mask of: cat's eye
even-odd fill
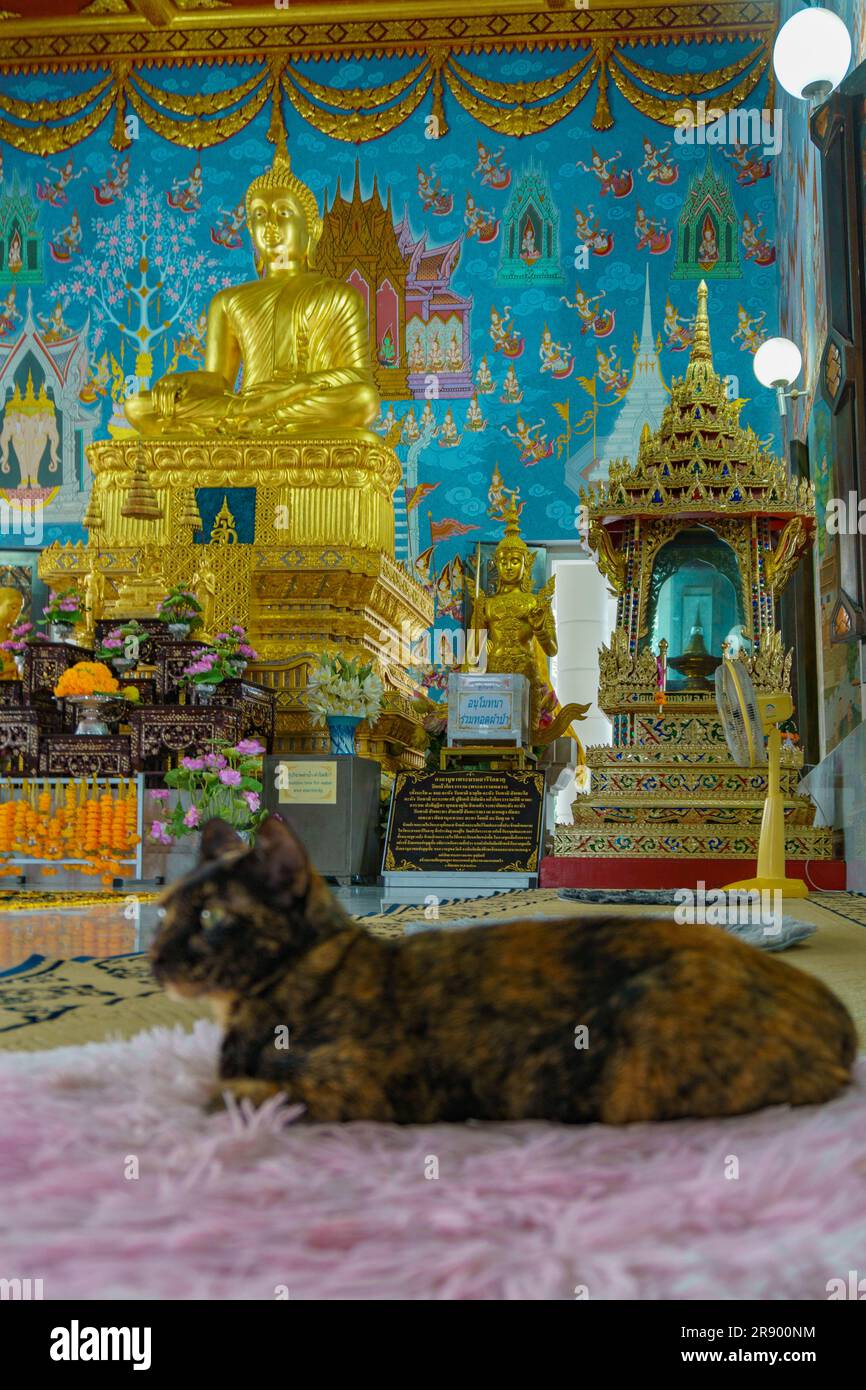
[[[200,924],[206,936],[216,933],[227,922],[227,914],[220,908],[203,908],[200,913]]]

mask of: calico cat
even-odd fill
[[[775,1104],[810,1104],[830,1099],[848,1082],[856,1044],[854,1025],[844,1005],[819,981],[713,927],[690,927],[655,920],[535,920],[417,934],[396,941],[376,938],[346,915],[311,865],[300,841],[278,817],[264,822],[251,849],[222,821],[209,821],[203,832],[200,865],[164,895],[162,925],[151,951],[154,976],[176,996],[208,996],[225,1027],[219,1066],[220,1091],[258,1103],[278,1091],[306,1107],[306,1118],[318,1121],[374,1120],[413,1123],[474,1119],[624,1122],[736,1114]]]

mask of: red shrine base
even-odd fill
[[[636,889],[673,889],[696,886],[701,881],[708,889],[755,876],[755,860],[647,858],[637,857],[564,857],[546,856],[541,863],[539,883],[543,888]],[[841,860],[787,860],[786,875],[803,879],[810,889],[826,891],[846,889],[846,863]]]

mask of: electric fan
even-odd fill
[[[792,716],[794,703],[787,692],[757,693],[745,663],[725,656],[715,673],[716,703],[730,754],[736,764],[753,768],[767,766],[767,789],[760,834],[756,877],[726,885],[726,890],[776,890],[789,897],[808,897],[808,890],[803,879],[785,877],[784,801],[780,784],[781,736],[777,725]]]

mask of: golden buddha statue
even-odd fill
[[[571,704],[561,709],[548,677],[547,658],[556,655],[558,648],[552,605],[554,578],[535,593],[532,588],[533,556],[520,534],[516,500],[513,494],[504,516],[505,534],[493,553],[498,582],[490,596],[479,590],[476,595],[472,624],[476,634],[486,631],[486,672],[523,674],[530,683],[532,742],[545,744],[566,733],[577,740],[581,763],[583,759],[582,746],[570,723],[573,718],[583,719],[590,706]]]
[[[207,319],[204,370],[169,374],[156,382],[152,390],[126,399],[127,419],[144,437],[316,433],[338,438],[371,424],[381,408],[369,354],[366,310],[355,288],[315,271],[314,258],[323,225],[313,193],[292,171],[284,143],[269,171],[252,181],[246,196],[246,218],[261,278],[221,290],[211,301]],[[242,366],[243,380],[239,391],[234,388]]]

